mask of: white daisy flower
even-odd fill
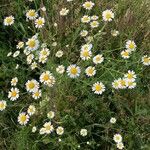
[[[94,83],[92,87],[92,91],[96,94],[98,94],[98,95],[103,93],[105,91],[105,87],[103,83],[101,82],[98,82]]]
[[[7,16],[9,17],[5,17],[4,22],[5,27],[6,26],[10,26],[10,25],[14,24],[14,17],[12,16]]]
[[[80,131],[80,135],[84,137],[87,136],[87,129],[81,129]]]
[[[2,100],[0,100],[0,111],[6,110],[5,109],[7,105],[6,101]]]
[[[121,142],[119,143],[117,143],[117,148],[121,150],[124,148],[124,144]]]
[[[126,79],[127,78],[119,78],[118,81],[120,90],[121,89],[126,89],[127,88]]]
[[[11,88],[11,89],[8,94],[8,99],[9,97],[11,101],[14,101],[18,99],[19,97],[19,89],[17,88]]]
[[[17,49],[20,49],[24,47],[24,42],[20,42],[22,41],[18,42],[18,44],[16,46]]]
[[[88,35],[88,31],[86,30],[82,30],[80,33],[81,36],[84,37]]]
[[[115,89],[119,89],[120,85],[119,80],[114,80],[112,83],[112,87]]]
[[[88,10],[91,10],[95,4],[94,3],[90,1],[86,1],[83,5],[83,9],[84,8]]]
[[[33,38],[28,39],[27,43],[26,41],[27,48],[29,51],[33,51],[38,49],[39,47],[39,42],[37,38],[31,37]]]
[[[50,50],[47,48],[43,48],[40,52],[39,54],[42,56],[48,57],[50,54]]]
[[[33,59],[34,59],[34,55],[32,54],[30,54],[28,55],[26,61],[27,59],[27,64],[31,64]]]
[[[35,99],[39,99],[42,95],[42,94],[41,90],[36,90],[36,91],[32,93],[32,97]]]
[[[35,114],[36,109],[34,105],[30,105],[28,108],[27,112],[31,117],[34,113]]]
[[[131,80],[128,80],[127,78],[126,83],[127,87],[130,89],[132,89],[136,87],[136,82],[135,82]]]
[[[70,78],[74,78],[79,77],[80,73],[81,72],[80,67],[79,67],[75,64],[68,66],[67,69],[67,73]]]
[[[116,122],[116,118],[112,117],[110,120],[110,123],[115,124]]]
[[[122,142],[122,136],[120,134],[116,134],[113,136],[113,140],[117,143],[118,143]]]
[[[150,65],[150,57],[149,57],[146,55],[145,54],[142,58],[142,61],[143,65],[148,66]]]
[[[90,24],[91,28],[97,28],[99,26],[99,22],[97,21],[92,21]]]
[[[129,50],[125,50],[121,52],[121,54],[122,58],[126,59],[130,58],[131,51]]]
[[[45,19],[41,17],[39,17],[39,18],[35,20],[35,27],[38,28],[42,28],[43,27],[45,23]]]
[[[28,123],[29,119],[29,115],[24,112],[23,112],[19,114],[18,119],[19,124],[24,125],[26,125]]]
[[[47,113],[47,117],[50,119],[53,119],[55,115],[55,112],[53,111],[51,111]]]
[[[26,90],[29,92],[36,92],[39,88],[39,82],[38,82],[34,79],[30,80],[28,80],[25,85],[26,85]]]
[[[31,20],[35,20],[38,16],[37,12],[33,9],[31,9],[27,11],[26,14],[27,19]]]
[[[32,129],[32,131],[34,134],[37,130],[37,127],[35,125]]]
[[[85,15],[81,18],[81,22],[84,23],[89,23],[91,19],[90,16],[86,15]]]
[[[110,10],[105,10],[104,12],[103,10],[102,16],[104,21],[108,21],[108,22],[112,21],[113,18],[114,20],[114,13]]]
[[[31,69],[33,70],[38,67],[36,62],[33,62],[31,65]]]
[[[125,78],[130,81],[135,81],[136,77],[136,75],[134,71],[132,70],[128,70],[128,73],[125,74],[124,77]]]
[[[136,45],[134,41],[130,40],[129,39],[126,43],[126,49],[130,50],[131,51],[135,51],[137,46]]]
[[[20,53],[20,51],[15,51],[13,55],[14,58],[18,56]]]
[[[95,67],[90,66],[86,68],[85,72],[88,77],[94,76],[96,73]]]
[[[59,65],[56,69],[56,72],[60,74],[63,74],[65,71],[65,67],[63,65]]]
[[[48,134],[52,133],[54,130],[54,128],[52,124],[51,126],[51,122],[47,122],[43,125],[45,129],[45,133]]]
[[[59,58],[61,58],[63,56],[63,52],[64,51],[60,50],[56,52],[55,56]]]
[[[47,86],[52,87],[55,83],[56,82],[54,76],[53,77],[52,73],[49,72],[51,71],[45,71],[47,72],[43,72],[40,77],[40,82],[46,84],[44,85],[49,85]]]
[[[61,17],[62,16],[66,16],[69,12],[69,9],[66,8],[62,8],[60,12]]]
[[[58,135],[62,135],[64,132],[64,128],[60,126],[58,128],[57,126],[56,132]]]
[[[97,54],[94,58],[93,56],[93,63],[95,64],[99,64],[103,62],[104,60],[104,59],[103,55],[98,54],[98,56]]]
[[[11,82],[11,86],[16,86],[17,82],[18,84],[18,79],[19,78],[15,77],[13,78],[12,78]]]
[[[46,57],[42,55],[40,55],[39,58],[39,63],[42,63],[43,64],[47,62],[48,61],[48,57]]]
[[[95,20],[93,21],[98,20],[99,17],[95,15],[93,15],[92,17],[91,15],[91,20]]]

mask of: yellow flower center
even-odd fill
[[[29,14],[29,16],[34,17],[35,15],[35,11],[30,11]]]
[[[128,79],[132,79],[133,78],[133,74],[129,74],[127,75]]]
[[[34,94],[37,98],[40,94],[38,91],[34,93]]]
[[[35,44],[35,40],[31,40],[28,42],[28,46],[32,48],[35,47],[36,43]]]
[[[35,86],[36,85],[32,82],[31,81],[28,85],[29,89],[33,89]]]
[[[107,19],[110,19],[111,18],[111,14],[109,13],[107,13],[106,16]]]
[[[43,22],[40,18],[37,22],[38,25],[43,25]]]
[[[12,97],[16,97],[17,93],[16,91],[12,91],[11,94]]]
[[[144,62],[147,63],[150,61],[150,59],[148,58],[144,58]]]
[[[49,75],[47,74],[45,74],[43,78],[44,82],[45,81],[49,80]]]
[[[72,66],[71,71],[70,69],[71,74],[76,75],[77,73],[77,68],[73,67]]]
[[[91,6],[91,4],[87,2],[85,5],[86,8],[90,8]]]
[[[130,43],[129,46],[130,49],[134,49],[135,48],[134,43]]]
[[[120,83],[123,87],[124,86],[126,85],[126,82],[123,80],[121,80]]]
[[[96,85],[95,88],[96,92],[97,91],[103,90],[102,89],[101,85]]]
[[[12,18],[8,18],[7,17],[6,22],[9,24],[13,21]]]
[[[89,55],[89,53],[86,49],[83,53],[84,58],[85,57],[88,57]]]
[[[25,122],[27,118],[26,115],[22,115],[20,118],[21,123],[22,122]]]
[[[91,69],[88,69],[88,73],[91,74],[93,74],[94,69],[93,68],[89,68]]]
[[[1,102],[0,105],[0,109],[3,109],[5,105],[3,105],[5,104]]]
[[[123,52],[125,53],[122,55],[127,56],[130,54],[128,52]]]

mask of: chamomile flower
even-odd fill
[[[63,56],[63,52],[64,51],[60,50],[56,52],[55,56],[59,58],[61,58]]]
[[[121,150],[124,148],[124,144],[122,142],[118,142],[120,143],[117,143],[117,148]]]
[[[125,89],[127,87],[126,82],[126,78],[119,78],[118,81],[120,90],[121,89]]]
[[[38,49],[39,47],[39,42],[37,38],[31,37],[33,38],[29,38],[27,42],[26,41],[27,48],[29,51],[33,51]]]
[[[118,143],[122,142],[122,136],[120,134],[116,134],[113,136],[113,140],[117,143]]]
[[[130,50],[125,50],[121,52],[121,54],[122,58],[126,59],[130,58],[130,54],[131,54]]]
[[[58,128],[57,126],[56,132],[58,135],[62,135],[64,132],[64,128],[60,126]]]
[[[92,17],[91,15],[91,20],[95,20],[93,21],[98,20],[99,17],[95,15],[93,15]]]
[[[14,17],[13,16],[9,16],[4,19],[4,24],[5,26],[9,26],[13,24],[14,24]]]
[[[37,130],[37,127],[35,125],[32,129],[32,131],[34,134]]]
[[[81,71],[80,68],[81,67],[79,67],[75,64],[68,66],[67,69],[67,73],[70,78],[75,78],[79,76]]]
[[[36,92],[39,88],[39,82],[38,82],[34,79],[30,80],[28,80],[25,85],[26,85],[26,90],[29,92]]]
[[[33,70],[38,67],[36,62],[33,62],[30,67],[31,67],[32,71]]]
[[[38,16],[37,12],[33,9],[31,9],[27,11],[26,14],[27,19],[31,20],[35,20]]]
[[[81,18],[81,22],[84,23],[89,23],[91,19],[90,16],[86,15],[85,15]]]
[[[45,71],[47,72],[43,72],[40,76],[40,82],[46,84],[44,85],[49,85],[47,86],[52,87],[55,83],[56,82],[54,76],[53,77],[52,73],[49,72],[51,71]]]
[[[8,99],[9,97],[11,101],[14,101],[18,99],[19,97],[19,89],[17,88],[11,88],[11,89],[8,94]]]
[[[18,119],[19,124],[24,125],[26,125],[28,123],[29,119],[29,115],[24,112],[23,112],[19,114]]]
[[[80,34],[82,37],[86,37],[88,35],[88,31],[86,30],[82,30],[80,33]]]
[[[150,57],[149,57],[146,55],[145,54],[142,58],[142,61],[143,65],[148,66],[150,65]]]
[[[18,56],[20,53],[20,51],[15,51],[13,55],[14,58]]]
[[[119,89],[120,85],[119,80],[114,80],[112,83],[112,87],[115,89]]]
[[[81,51],[84,50],[91,50],[93,46],[92,44],[84,44],[83,46],[82,44]]]
[[[89,60],[91,58],[92,54],[91,50],[85,49],[84,49],[80,51],[80,56],[82,60]]]
[[[101,82],[98,82],[94,83],[92,87],[92,91],[96,94],[98,94],[98,95],[103,93],[105,91],[105,87],[103,83]]]
[[[90,1],[86,1],[83,5],[83,9],[84,8],[88,10],[91,10],[95,4],[94,3]]]
[[[111,30],[111,34],[114,38],[115,37],[119,35],[119,31],[115,30]]]
[[[34,105],[30,105],[28,108],[27,112],[30,116],[34,114],[35,114],[36,109]]]
[[[55,112],[53,111],[51,111],[47,113],[47,117],[50,119],[53,119],[55,115]]]
[[[112,117],[110,120],[110,123],[115,124],[116,122],[116,118]]]
[[[135,82],[131,80],[126,80],[126,84],[129,89],[132,89],[136,87],[136,82]]]
[[[45,19],[41,17],[39,17],[39,18],[35,20],[35,27],[38,28],[42,28],[43,27],[45,23]]]
[[[69,12],[69,9],[66,8],[62,8],[60,12],[61,17],[62,16],[66,16]]]
[[[108,21],[108,22],[112,21],[113,18],[114,20],[114,13],[110,10],[105,10],[104,12],[103,10],[102,16],[104,21]]]
[[[94,55],[93,62],[95,64],[99,64],[103,62],[104,60],[104,59],[103,55],[99,54],[95,56]]]
[[[24,47],[24,42],[20,42],[22,41],[18,42],[18,44],[16,46],[17,49],[20,49]]]
[[[47,57],[50,55],[50,50],[48,48],[44,48],[40,51],[40,55]]]
[[[97,21],[92,21],[90,24],[91,28],[97,28],[99,26],[99,22]]]
[[[12,78],[11,82],[11,86],[16,86],[17,82],[18,84],[18,79],[19,78],[15,77],[13,78]]]
[[[80,131],[80,135],[84,137],[87,136],[87,129],[81,129]]]
[[[39,58],[39,63],[42,63],[43,64],[47,62],[48,59],[49,58],[42,55],[40,55]]]
[[[130,50],[131,51],[135,51],[137,46],[136,45],[134,41],[130,40],[129,39],[126,43],[126,49]]]
[[[86,68],[85,72],[88,77],[94,76],[96,73],[95,67],[90,66]]]
[[[60,74],[63,74],[65,71],[65,67],[63,65],[59,65],[56,69],[56,72]]]
[[[127,72],[124,76],[127,80],[131,81],[135,81],[136,77],[136,75],[134,71],[132,70],[133,71],[129,70],[128,69],[128,74]]]
[[[6,110],[5,109],[7,105],[6,101],[2,100],[0,100],[0,111]]]
[[[31,64],[33,59],[34,59],[34,55],[32,54],[30,54],[28,55],[26,61],[27,59],[27,64]]]
[[[35,99],[39,99],[42,95],[42,94],[41,90],[36,90],[36,91],[32,93],[32,97]]]
[[[52,124],[50,123],[52,122],[47,122],[42,126],[45,128],[45,133],[47,134],[51,134],[49,133],[53,132],[54,128]]]

